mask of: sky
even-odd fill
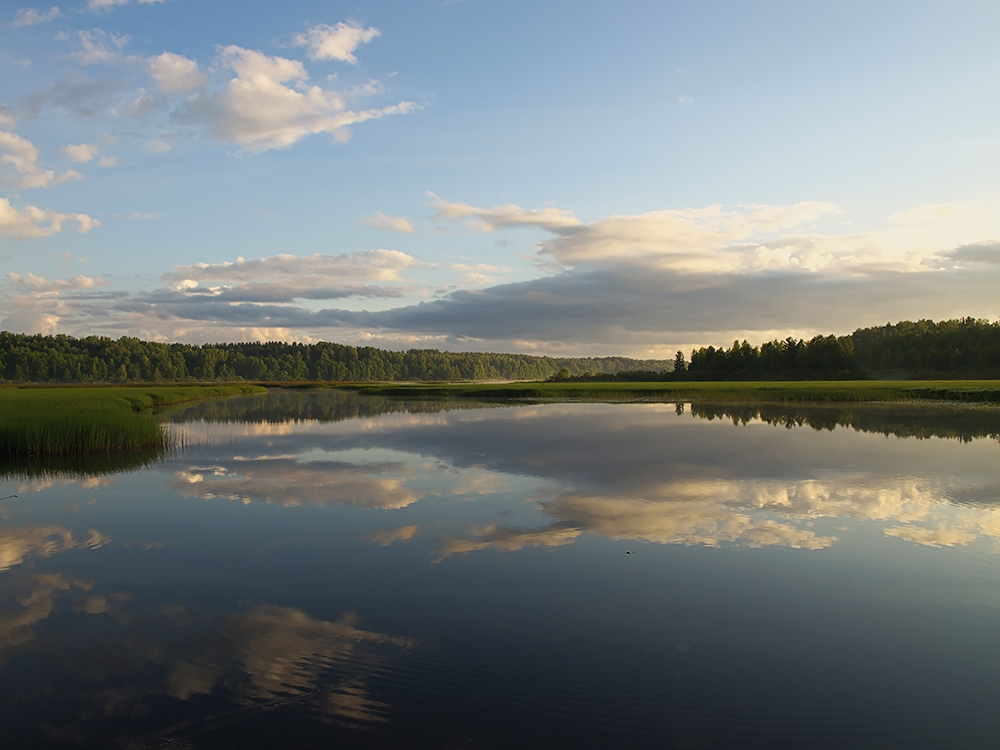
[[[992,1],[738,2],[734,1],[392,0],[356,3],[242,0],[79,0],[76,4],[28,6],[0,1],[0,329],[27,333],[122,336],[194,343],[267,340],[585,356],[671,357],[677,349],[836,333],[904,319],[1000,318],[1000,51],[995,41],[1000,5]]]

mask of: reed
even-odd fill
[[[0,388],[0,457],[61,457],[126,451],[161,452],[169,447],[167,433],[153,415],[154,408],[209,397],[263,391],[261,387],[245,386],[157,386]]]

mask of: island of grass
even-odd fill
[[[84,386],[52,387],[0,387],[0,458],[11,459],[66,457],[119,453],[156,453],[168,448],[168,437],[161,424],[153,416],[153,409],[205,398],[266,391],[263,387],[252,385],[197,385]]]
[[[362,393],[399,398],[438,398],[442,397],[488,399],[624,401],[713,401],[792,402],[874,402],[943,401],[974,403],[1000,403],[1000,380],[876,381],[838,381],[831,381],[617,382],[568,382],[454,383],[413,383],[346,384],[341,386]]]

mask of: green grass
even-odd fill
[[[1000,402],[1000,381],[971,380],[967,381],[806,381],[599,383],[573,383],[543,382],[456,384],[445,383],[425,384],[353,384],[346,387],[358,392],[401,398],[458,397],[488,399],[500,399],[628,401],[649,400],[667,401],[684,400],[716,401],[817,402],[860,402],[924,400],[970,402]]]
[[[127,451],[158,452],[167,448],[167,434],[153,415],[154,408],[210,397],[265,391],[258,386],[236,385],[176,385],[172,386],[58,387],[25,387],[0,389],[0,457],[9,458],[35,457],[39,458],[70,457]]]

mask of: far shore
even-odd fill
[[[680,400],[717,401],[817,402],[954,402],[978,404],[1000,403],[1000,380],[864,381],[750,381],[694,382],[687,381],[614,383],[513,382],[509,383],[361,383],[328,385],[361,393],[398,398],[433,398],[440,397],[485,399],[627,401],[676,401]]]

